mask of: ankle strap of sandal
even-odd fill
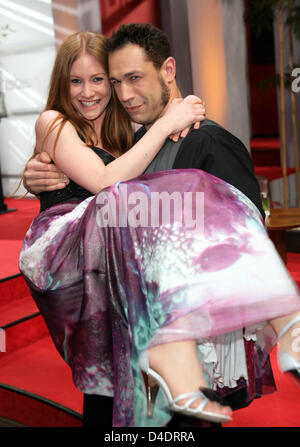
[[[286,324],[279,334],[277,338],[279,340],[296,322],[300,321],[300,315],[298,315],[288,323]]]

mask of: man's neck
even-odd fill
[[[148,131],[150,128],[154,123],[156,121],[160,118],[164,111],[167,106],[175,99],[182,98],[182,95],[179,88],[178,89],[177,83],[173,83],[175,84],[170,88],[170,97],[168,102],[165,107],[162,111],[160,115],[157,117],[155,121],[150,124],[144,125],[144,126]]]
[[[169,103],[174,99],[178,98],[182,98],[182,95],[178,86],[177,87],[177,83],[175,83],[173,87],[170,90],[170,96]]]

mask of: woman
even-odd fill
[[[201,119],[203,109],[184,102],[168,109],[163,117],[154,124],[139,143],[119,157],[123,149],[131,146],[129,124],[111,98],[102,36],[102,60],[99,46],[94,45],[101,39],[90,33],[80,33],[69,38],[62,46],[56,58],[46,110],[36,124],[37,152],[46,151],[56,163],[73,181],[58,197],[41,196],[43,213],[35,219],[25,239],[20,259],[20,268],[47,323],[54,342],[62,356],[71,366],[75,385],[84,392],[114,396],[114,426],[164,425],[170,417],[170,410],[217,422],[230,420],[231,410],[213,401],[216,397],[205,389],[208,377],[199,361],[196,340],[202,348],[207,340],[299,310],[299,297],[296,289],[282,268],[266,235],[257,210],[241,193],[220,180],[199,171],[158,173],[139,178],[167,136]],[[136,210],[123,211],[128,197],[150,197],[159,190],[171,195],[176,190],[183,196],[185,192],[205,191],[205,231],[193,233],[187,224],[179,227],[171,211],[171,223],[155,227],[139,226]],[[259,264],[258,253],[277,271],[280,282],[275,291],[269,288],[257,297],[257,286],[263,286],[261,273],[252,278],[256,291],[247,285],[242,303],[237,285],[232,286],[228,280],[231,275],[245,279],[254,274],[253,263]],[[145,396],[141,371],[145,373],[149,393],[153,398],[148,404],[148,419],[144,411]],[[285,326],[286,320],[275,320],[271,325],[276,334]],[[179,380],[172,379],[179,352],[182,365],[179,369]],[[159,384],[164,393],[153,394],[152,379]],[[255,337],[261,332],[256,326],[248,335]],[[217,281],[226,281],[226,296]],[[260,354],[267,354],[267,348],[258,343]],[[116,205],[117,210],[103,207],[107,203]],[[224,221],[219,223],[218,214],[221,210]],[[169,409],[165,409],[164,396],[168,399]],[[159,361],[163,349],[165,362]],[[156,397],[157,403],[154,412],[152,405]],[[150,210],[145,217],[153,217]]]

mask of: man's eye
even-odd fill
[[[115,85],[120,83],[120,82],[114,79],[111,79],[110,81],[112,85]]]
[[[131,76],[130,80],[131,78],[131,81],[135,81],[139,79],[139,76]]]

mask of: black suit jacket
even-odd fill
[[[221,179],[234,186],[246,195],[256,206],[264,219],[265,215],[261,202],[259,184],[255,176],[253,163],[250,154],[244,145],[240,140],[225,129],[217,124],[213,125],[205,125],[206,120],[201,123],[200,128],[191,130],[187,136],[182,140],[172,166],[168,166],[167,169],[181,169],[189,168],[200,169]],[[146,130],[143,126],[135,133],[135,143],[145,134]],[[164,165],[160,170],[157,165],[155,169],[157,171],[166,169]],[[166,143],[160,151],[165,149]]]

